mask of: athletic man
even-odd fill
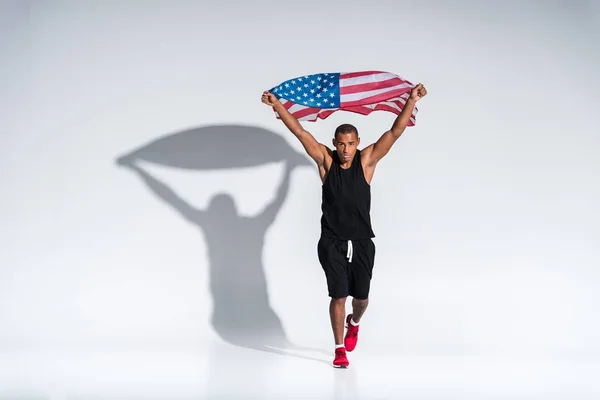
[[[322,183],[322,203],[321,234],[317,247],[318,257],[326,277],[330,301],[329,313],[335,342],[335,357],[332,366],[344,368],[350,365],[345,351],[354,351],[358,339],[359,323],[367,307],[376,247],[371,239],[375,237],[371,226],[370,213],[371,196],[370,185],[377,164],[388,152],[407,127],[416,103],[427,94],[425,87],[420,84],[412,89],[410,97],[391,127],[374,143],[361,150],[357,150],[360,140],[357,129],[349,124],[342,124],[336,130],[332,141],[335,151],[318,142],[280,102],[274,94],[265,91],[262,96],[262,102],[273,108],[286,126],[300,141],[308,155],[316,162]],[[348,296],[352,297],[352,312],[344,318],[346,300]],[[344,337],[344,324],[348,330]]]

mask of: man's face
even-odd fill
[[[357,150],[357,146],[359,145],[360,141],[356,132],[350,133],[339,133],[335,136],[333,140],[333,144],[336,150],[341,161],[344,162],[351,161],[354,157]]]

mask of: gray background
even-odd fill
[[[233,398],[237,395],[280,398],[288,393],[316,398],[488,398],[590,398],[600,392],[593,379],[600,363],[600,294],[600,168],[598,124],[599,3],[594,1],[318,2],[3,1],[0,10],[0,191],[0,398],[99,398],[132,398],[152,395],[167,398]],[[260,100],[261,92],[291,77],[320,72],[357,71],[368,69],[390,71],[427,86],[429,94],[420,104],[417,119],[378,167],[373,182],[373,220],[377,249],[371,303],[363,322],[359,349],[350,355],[351,371],[334,371],[325,281],[316,256],[320,211],[320,184],[317,172],[300,145]],[[393,114],[356,115],[337,112],[325,121],[304,124],[322,143],[330,144],[334,128],[344,121],[357,125],[364,146],[377,139],[393,123]]]

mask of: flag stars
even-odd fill
[[[278,97],[284,97],[288,100],[294,102],[299,106],[310,107],[332,108],[339,107],[339,92],[340,88],[337,79],[337,74],[329,74],[322,73],[298,77],[284,82],[279,86],[273,89]]]

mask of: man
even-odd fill
[[[317,246],[318,256],[326,277],[330,301],[329,313],[335,342],[334,367],[345,368],[349,365],[346,351],[354,351],[358,340],[359,323],[366,310],[375,255],[375,246],[372,240],[375,236],[371,227],[370,212],[371,197],[370,184],[377,164],[388,152],[407,127],[416,103],[427,94],[425,87],[420,83],[412,89],[410,97],[390,128],[374,143],[361,150],[357,150],[360,140],[357,129],[349,124],[342,124],[336,130],[332,141],[335,151],[318,142],[280,102],[274,94],[264,91],[261,101],[275,110],[287,128],[299,139],[308,155],[316,162],[322,183],[322,202],[321,235]],[[344,318],[346,300],[348,296],[352,297],[352,312]],[[344,337],[344,321],[348,331]]]

